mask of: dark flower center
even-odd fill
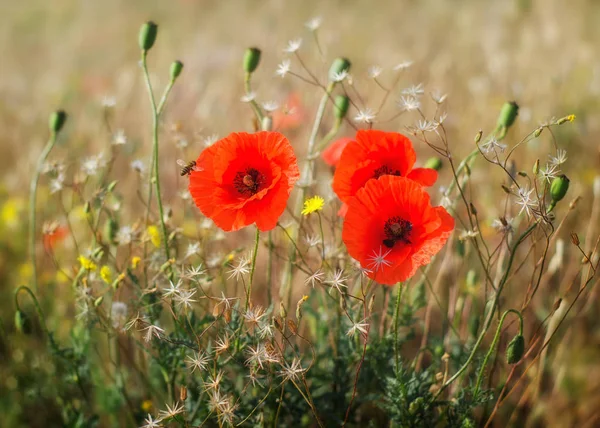
[[[400,241],[406,244],[411,244],[408,238],[413,227],[412,223],[400,217],[395,216],[387,220],[384,227],[385,239],[383,239],[383,244],[389,248],[393,248],[396,242]]]
[[[399,170],[394,170],[388,166],[387,165],[383,165],[375,170],[373,176],[373,178],[377,179],[382,176],[385,175],[401,176],[401,174]]]
[[[240,171],[236,173],[233,183],[235,187],[241,195],[247,196],[251,196],[257,193],[262,185],[264,184],[264,176],[257,170],[253,168],[249,168],[244,171]]]

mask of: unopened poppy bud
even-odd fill
[[[558,202],[563,199],[566,194],[568,190],[570,180],[566,177],[567,176],[563,174],[553,179],[551,184],[550,193],[552,198],[552,202]]]
[[[480,142],[482,137],[483,132],[481,131],[483,130],[479,130],[479,131],[476,135],[474,139],[474,141],[476,144]]]
[[[443,165],[441,159],[437,157],[430,157],[426,162],[424,166],[426,168],[435,169],[433,170],[440,171]]]
[[[335,59],[330,68],[329,73],[329,81],[336,81],[338,76],[344,72],[348,72],[351,66],[351,62],[346,58],[340,57]]]
[[[261,50],[252,46],[251,48],[246,49],[244,56],[243,63],[243,68],[246,73],[252,73],[255,71],[259,64],[261,56]]]
[[[520,335],[515,336],[508,345],[506,352],[506,358],[508,364],[515,364],[519,362],[523,356],[525,348],[525,344],[524,337]]]
[[[539,127],[541,128],[536,129],[536,131],[534,133],[534,137],[536,138],[540,136],[543,130],[543,128]]]
[[[67,114],[63,110],[59,110],[53,113],[52,113],[49,119],[49,128],[52,133],[57,134],[63,127],[67,118]]]
[[[31,321],[29,317],[21,310],[17,310],[15,314],[15,327],[18,332],[24,334],[31,334]]]
[[[339,95],[335,97],[334,106],[334,111],[335,117],[339,119],[343,119],[346,115],[350,105],[349,98],[343,95]]]
[[[281,302],[280,301],[280,306],[279,311],[280,317],[284,319],[287,317],[287,311],[283,303]]]
[[[506,102],[502,107],[497,123],[498,127],[502,128],[507,129],[514,123],[518,114],[519,107],[516,102],[512,101],[510,102]]]
[[[177,60],[172,63],[170,69],[170,76],[172,81],[173,81],[180,75],[182,71],[184,66],[182,62]]]
[[[140,48],[144,51],[147,51],[152,48],[155,42],[157,34],[158,28],[157,24],[152,21],[147,21],[149,22],[144,23],[140,29],[139,36],[139,40],[138,38]]]
[[[474,205],[472,204],[474,203],[469,203],[471,213],[476,216],[478,213],[478,212]]]
[[[502,188],[505,193],[509,194],[513,193],[509,190],[511,189],[504,185],[501,185]]]
[[[273,120],[271,116],[267,115],[263,117],[261,123],[261,130],[264,131],[271,131],[273,127]]]
[[[526,172],[524,171],[520,171],[519,170],[518,175],[522,177],[526,177],[528,176]]]

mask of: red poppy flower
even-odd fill
[[[49,252],[53,251],[56,245],[60,242],[64,240],[67,235],[68,237],[69,230],[67,227],[59,225],[55,223],[52,223],[45,225],[43,233],[43,244],[46,251]]]
[[[334,175],[333,189],[341,200],[345,204],[370,180],[386,175],[402,176],[415,181],[424,186],[432,186],[437,179],[437,171],[427,168],[412,168],[417,158],[410,140],[402,134],[375,130],[358,130],[356,140],[348,143],[341,156],[340,161]],[[338,215],[345,215],[348,206],[344,205]]]
[[[342,237],[349,254],[360,263],[362,267],[368,270],[368,276],[379,283],[389,285],[404,281],[413,276],[418,268],[429,263],[432,256],[439,252],[446,242],[454,227],[454,220],[443,207],[431,207],[429,195],[419,183],[402,177],[386,176],[376,180],[369,180],[349,203],[349,209],[344,221]]]
[[[275,132],[259,132],[254,134],[242,133],[233,133],[210,146],[201,153],[196,162],[199,171],[190,172],[189,190],[196,204],[204,215],[212,219],[217,226],[226,231],[233,231],[254,223],[262,231],[273,229],[286,206],[289,195],[295,183],[299,178],[299,171],[295,154],[288,140],[282,134]]]
[[[337,140],[332,143],[323,151],[321,155],[325,163],[336,168],[341,158],[342,153],[346,147],[353,139],[348,137],[344,137]]]
[[[279,110],[274,111],[272,115],[273,123],[273,128],[279,130],[294,129],[301,125],[304,121],[306,114],[305,110],[303,106],[300,93],[296,92],[292,92],[289,96],[286,102],[286,107],[285,111]]]

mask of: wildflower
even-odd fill
[[[218,300],[217,306],[223,305],[225,310],[227,310],[231,309],[231,303],[234,301],[240,299],[236,297],[234,298],[227,298],[222,291],[222,297],[218,298],[215,299]]]
[[[162,426],[161,424],[160,426],[161,418],[154,420],[150,414],[148,414],[147,418],[144,420],[145,424],[140,428],[158,428]]]
[[[262,369],[264,368],[263,363],[269,362],[273,362],[271,357],[268,353],[264,344],[260,343],[254,347],[250,346],[247,349],[249,356],[246,361],[246,365],[251,366],[257,366]]]
[[[505,233],[512,232],[513,230],[513,218],[502,217],[498,219],[494,219],[492,223],[492,227],[494,228],[499,232]]]
[[[144,400],[141,405],[141,409],[145,412],[149,412],[152,409],[153,405],[152,400]]]
[[[142,259],[138,256],[133,256],[131,260],[131,268],[135,270],[138,266],[141,260]]]
[[[370,181],[388,175],[405,177],[425,186],[432,186],[437,179],[437,171],[429,168],[413,168],[416,158],[416,154],[409,139],[401,134],[374,130],[359,130],[356,136],[356,140],[349,143],[343,153],[334,175],[332,188],[344,204],[340,210],[339,214],[344,215],[347,209],[347,205],[357,191]]]
[[[485,153],[495,152],[498,151],[502,153],[506,150],[507,146],[506,144],[501,143],[495,138],[491,138],[489,141],[484,144],[480,146],[481,150]]]
[[[234,278],[238,280],[242,277],[250,272],[250,261],[246,258],[240,258],[235,266],[229,271],[229,275],[228,279]]]
[[[285,49],[284,47],[284,52],[291,53],[297,52],[301,46],[302,44],[302,40],[303,39],[299,38],[294,40],[289,41],[286,47]]]
[[[222,371],[218,371],[216,375],[214,376],[210,375],[207,380],[204,384],[206,390],[218,390],[221,382],[222,381],[223,373]]]
[[[381,67],[377,65],[373,65],[375,66],[371,66],[368,70],[368,74],[370,78],[375,79],[380,76],[383,70],[382,67]]]
[[[322,269],[318,269],[308,277],[306,278],[305,283],[306,285],[310,284],[314,289],[315,283],[322,283],[323,278],[324,274],[321,270]]]
[[[205,136],[202,141],[202,143],[205,147],[209,147],[213,145],[219,138],[217,134],[210,134],[212,135]]]
[[[175,285],[172,281],[168,281],[170,282],[170,284],[169,288],[167,288],[163,289],[163,297],[168,298],[166,297],[171,297],[179,295],[181,291],[180,286],[182,285],[182,281],[180,279]]]
[[[257,93],[252,91],[247,93],[241,97],[241,101],[245,103],[248,103],[254,101],[256,98]]]
[[[183,404],[179,405],[179,403],[177,403],[171,407],[167,405],[166,404],[167,410],[165,411],[160,411],[159,414],[159,418],[162,420],[174,417],[179,414],[184,412],[184,408]]]
[[[243,315],[244,316],[244,320],[252,326],[258,325],[260,321],[266,314],[264,310],[261,306],[255,306],[257,307],[252,307],[245,311]]]
[[[112,144],[115,145],[123,145],[127,143],[127,138],[125,135],[124,130],[120,129],[119,130],[118,129],[113,137]]]
[[[203,352],[197,352],[193,357],[187,356],[186,360],[192,374],[197,368],[200,371],[205,371],[208,366],[211,360],[208,355]]]
[[[202,152],[196,163],[204,167],[203,171],[192,171],[190,178],[189,189],[196,204],[205,215],[213,220],[217,226],[226,231],[233,231],[255,223],[259,230],[265,231],[273,229],[277,224],[279,218],[285,209],[289,195],[299,177],[299,171],[295,155],[289,142],[281,133],[264,131],[253,134],[243,133],[234,133],[216,143]]]
[[[296,381],[299,377],[305,370],[301,367],[301,362],[298,358],[294,357],[291,363],[285,362],[282,366],[282,370],[278,373],[286,380]]]
[[[375,273],[384,267],[389,267],[392,263],[386,259],[390,253],[391,253],[392,249],[388,249],[385,253],[382,247],[380,244],[379,251],[373,250],[372,255],[367,260],[371,262],[368,266],[370,270],[374,269]]]
[[[268,112],[272,112],[278,109],[279,107],[279,103],[275,101],[266,101],[262,103],[262,105],[263,109]]]
[[[404,61],[400,63],[393,68],[395,71],[399,71],[404,70],[412,66],[413,62],[411,61]]]
[[[557,177],[557,176],[560,172],[557,165],[553,163],[548,163],[545,168],[539,171],[541,179],[550,182],[552,182],[553,179]]]
[[[228,337],[227,335],[222,338],[217,338],[215,345],[215,353],[220,354],[228,350],[228,349],[230,345],[230,341],[229,336]]]
[[[197,302],[197,300],[192,298],[198,290],[182,290],[177,294],[173,297],[173,301],[180,307],[183,306],[184,310],[191,309],[193,303]]]
[[[400,100],[398,102],[399,107],[403,108],[404,110],[409,111],[416,110],[420,108],[420,102],[416,97],[412,96],[401,96]]]
[[[281,77],[284,78],[290,70],[291,66],[291,60],[287,59],[284,59],[278,66],[275,74]]]
[[[160,339],[164,332],[164,329],[161,328],[155,325],[149,324],[146,328],[142,329],[146,331],[144,338],[145,342],[149,342],[152,338],[153,337]]]
[[[199,253],[200,251],[200,244],[199,242],[189,243],[184,258],[185,259],[186,259],[190,257]]]
[[[424,89],[423,84],[419,83],[418,85],[413,85],[410,87],[403,90],[402,89],[402,94],[414,97],[418,97],[424,94]]]
[[[206,269],[203,269],[202,265],[199,265],[195,267],[189,267],[187,271],[182,276],[187,277],[185,278],[193,279],[206,273]]]
[[[116,240],[119,245],[128,245],[132,242],[133,238],[133,230],[131,226],[123,226],[118,231],[116,236]]]
[[[372,123],[376,116],[375,112],[370,108],[366,108],[365,110],[359,110],[358,114],[356,115],[354,119],[356,122],[371,123]]]
[[[339,83],[340,83],[349,78],[349,73],[347,69],[343,69],[345,70],[337,71],[333,72],[331,77],[334,82]]]
[[[566,162],[567,158],[567,154],[566,150],[560,149],[558,149],[555,157],[551,156],[549,156],[551,165],[552,164],[558,166]]]
[[[304,207],[300,214],[307,216],[312,213],[316,212],[321,211],[323,207],[325,202],[323,198],[317,195],[311,198],[306,199],[304,202]]]
[[[161,244],[161,238],[160,233],[158,227],[154,225],[149,225],[151,226],[148,226],[146,231],[149,238],[154,247],[159,248]]]
[[[320,243],[322,241],[321,240],[320,236],[316,235],[306,235],[304,239],[305,242],[308,247],[314,247]]]
[[[357,192],[355,197],[349,201],[349,208],[343,225],[342,238],[350,255],[364,267],[373,267],[373,253],[384,246],[391,250],[385,258],[390,264],[381,263],[378,271],[366,273],[369,277],[382,284],[389,285],[404,281],[414,275],[418,268],[429,263],[432,256],[441,250],[454,228],[454,219],[441,207],[431,207],[429,196],[419,183],[403,177],[396,177],[387,175],[375,180],[370,180]]]
[[[82,268],[88,271],[95,271],[97,268],[97,266],[93,261],[82,255],[81,254],[78,258],[78,262],[79,261]]]
[[[57,244],[63,240],[69,234],[69,230],[67,227],[59,225],[57,222],[52,222],[48,223],[45,223],[43,229],[43,241],[44,247],[48,252],[52,251]]]
[[[521,206],[519,213],[520,215],[524,210],[528,216],[532,215],[531,214],[531,209],[536,207],[537,205],[536,201],[531,196],[535,189],[530,189],[527,187],[521,187],[517,192],[517,199],[516,203]]]
[[[471,230],[462,230],[460,234],[458,240],[463,241],[471,239],[475,239],[480,234],[479,231]]]
[[[96,175],[98,169],[104,166],[103,156],[104,155],[100,154],[95,156],[91,156],[84,159],[81,165],[81,169],[85,175],[92,176]]]
[[[56,177],[51,180],[49,185],[50,189],[50,193],[53,194],[57,193],[62,190],[64,186],[64,182],[65,178],[64,173],[60,172]]]
[[[258,330],[258,334],[262,339],[269,338],[273,337],[273,327],[271,323],[269,322],[262,322]]]
[[[343,294],[341,289],[343,288],[347,288],[347,285],[345,284],[346,278],[342,276],[344,271],[340,270],[336,270],[332,278],[324,282],[326,284],[330,285],[332,289],[336,289],[340,294]]]
[[[434,91],[436,92],[431,93],[431,97],[436,104],[443,104],[447,97],[447,94],[442,94],[442,93],[438,91]]]
[[[314,17],[305,23],[305,27],[310,31],[315,31],[321,26],[322,22],[322,17],[318,16]]]
[[[346,335],[352,337],[358,332],[365,336],[367,335],[369,324],[366,320],[367,319],[364,319],[357,323],[353,323],[350,329],[347,331]]]
[[[136,171],[140,174],[144,174],[144,173],[146,169],[144,162],[142,160],[136,159],[137,160],[133,160],[130,164],[130,167],[135,171]]]
[[[112,272],[109,266],[105,265],[100,269],[100,276],[103,281],[107,284],[110,284],[112,281]]]

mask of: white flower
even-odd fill
[[[322,17],[318,16],[314,17],[305,23],[305,27],[310,31],[315,31],[321,26],[322,22]]]
[[[261,306],[255,306],[257,307],[252,307],[245,311],[243,315],[245,321],[252,325],[258,325],[260,321],[266,314],[264,310]]]
[[[125,134],[123,129],[118,129],[113,137],[112,144],[115,145],[123,145],[127,143],[127,138]]]
[[[345,80],[349,77],[349,74],[347,70],[341,70],[343,71],[333,73],[332,80],[335,82],[339,83]]]
[[[558,169],[558,164],[552,163],[547,163],[544,169],[540,170],[540,176],[542,180],[546,180],[550,183],[560,172],[559,167]]]
[[[418,85],[412,85],[411,87],[403,89],[402,92],[403,95],[406,95],[414,97],[418,97],[424,94],[424,89],[423,84],[419,83]]]
[[[63,189],[64,181],[65,177],[63,173],[61,171],[57,176],[57,177],[51,180],[49,185],[51,194],[57,193]]]
[[[219,138],[218,134],[213,134],[203,138],[202,142],[205,147],[208,147],[215,143]]]
[[[159,428],[163,425],[160,425],[161,419],[161,418],[154,420],[150,414],[148,414],[147,418],[143,421],[146,423],[139,428]]]
[[[341,270],[337,270],[334,274],[332,278],[324,282],[332,287],[330,288],[334,288],[341,294],[343,293],[342,292],[341,288],[347,288],[347,286],[344,282],[346,281],[346,278],[341,275],[343,275],[343,271]]]
[[[291,60],[288,59],[284,59],[278,66],[275,74],[283,78],[284,78],[286,74],[290,71],[291,65]]]
[[[501,217],[503,218],[493,220],[492,225],[498,232],[509,233],[507,232],[512,232],[513,228],[513,221],[514,219],[506,217]]]
[[[184,412],[184,407],[182,403],[179,407],[179,403],[176,403],[172,408],[168,405],[166,405],[167,409],[166,411],[159,411],[159,417],[161,420],[164,419],[171,418],[179,414]]]
[[[498,151],[502,153],[506,150],[507,146],[506,144],[501,143],[495,138],[491,138],[489,141],[484,144],[480,146],[482,151],[485,153],[495,152]]]
[[[208,355],[203,352],[198,352],[192,357],[187,355],[187,363],[192,373],[197,369],[200,371],[204,371],[208,366],[211,360]]]
[[[217,338],[216,342],[215,343],[215,350],[217,354],[219,354],[225,352],[229,348],[230,344],[230,339],[227,335],[222,338]]]
[[[138,172],[138,173],[143,174],[145,171],[145,166],[142,160],[136,159],[137,160],[133,160],[130,164],[131,168]]]
[[[246,258],[241,257],[238,261],[236,265],[229,271],[229,275],[228,279],[234,278],[238,280],[242,277],[250,272],[250,261]]]
[[[206,271],[202,266],[201,264],[195,267],[191,266],[187,270],[182,276],[183,277],[191,279],[194,279],[195,277],[203,275]]]
[[[157,326],[150,324],[144,329],[146,333],[144,338],[146,342],[149,342],[153,336],[160,339],[165,330]]]
[[[118,231],[116,236],[116,240],[119,244],[120,245],[128,245],[132,242],[133,236],[133,230],[131,226],[122,226]]]
[[[431,97],[435,103],[440,104],[441,104],[446,100],[447,96],[447,94],[443,94],[439,91],[435,90],[437,91],[435,91],[431,93]]]
[[[372,123],[375,118],[376,118],[376,114],[374,112],[371,108],[367,108],[364,110],[362,110],[358,112],[354,119],[356,122],[371,123]]]
[[[519,213],[520,215],[524,210],[528,216],[531,214],[531,209],[536,207],[537,205],[536,201],[533,200],[531,196],[535,189],[528,189],[528,187],[521,187],[517,193],[517,199],[516,203],[521,206]]]
[[[264,368],[263,363],[274,363],[279,362],[277,358],[269,352],[263,343],[259,343],[256,347],[248,347],[247,351],[249,355],[246,361],[246,365],[250,366],[255,365],[259,366],[262,370]]]
[[[257,94],[255,94],[257,93],[253,91],[248,93],[241,97],[241,101],[247,103],[252,101],[255,100]]]
[[[566,162],[567,158],[567,154],[566,150],[560,149],[558,149],[555,157],[551,156],[549,156],[550,160],[550,163],[557,166],[562,164]]]
[[[234,297],[236,298],[227,298],[222,291],[222,297],[218,298],[214,298],[218,301],[217,306],[219,306],[223,303],[225,310],[227,310],[231,309],[231,303],[240,298]]]
[[[302,40],[303,39],[300,38],[289,41],[286,47],[285,49],[284,47],[284,52],[291,53],[298,51],[302,44]]]
[[[459,235],[459,239],[460,241],[464,241],[470,239],[474,239],[480,234],[479,231],[463,229]]]
[[[105,164],[103,161],[103,156],[104,155],[100,154],[95,156],[91,156],[84,159],[81,165],[81,169],[85,174],[89,176],[93,176],[97,174],[98,169],[104,166]]]
[[[189,143],[187,139],[180,136],[181,137],[177,138],[176,144],[177,148],[182,149],[184,149],[188,147],[189,145]]]
[[[322,283],[323,278],[324,274],[321,270],[322,269],[317,269],[313,274],[306,278],[305,282],[306,286],[310,284],[314,289],[315,283]]]
[[[347,331],[346,335],[352,337],[358,332],[359,332],[364,336],[366,336],[368,331],[369,323],[365,321],[367,320],[365,319],[364,319],[357,323],[353,323],[353,324],[349,330]]]
[[[404,70],[412,66],[413,62],[411,61],[404,61],[400,63],[393,68],[395,71],[399,71]]]
[[[196,294],[197,290],[182,290],[173,297],[173,301],[180,307],[183,306],[185,310],[191,309],[193,303],[197,302],[197,300],[191,298]]]
[[[275,101],[266,101],[262,103],[262,105],[263,109],[268,112],[272,112],[278,109],[279,107],[279,103]]]
[[[375,79],[380,76],[383,70],[379,65],[373,65],[368,69],[368,73],[369,77]]]
[[[369,264],[369,268],[375,272],[382,270],[386,267],[390,266],[392,263],[385,258],[391,253],[392,249],[387,250],[385,254],[381,245],[378,251],[373,250],[372,255],[368,258]]]
[[[416,110],[420,108],[420,103],[418,99],[416,97],[412,96],[401,96],[400,100],[398,102],[399,107],[403,108],[404,110],[409,111]]]
[[[182,284],[182,280],[178,280],[176,284],[175,285],[172,281],[168,281],[170,282],[170,286],[167,288],[163,289],[163,297],[166,298],[170,297],[171,298],[180,294],[181,290],[180,288]]]
[[[199,242],[189,243],[188,245],[184,259],[186,259],[190,257],[199,253],[200,251],[200,244]]]
[[[308,247],[314,247],[320,243],[322,241],[321,240],[320,236],[316,235],[306,235],[304,239],[305,242]]]
[[[273,337],[273,328],[271,323],[267,321],[262,323],[261,324],[258,331],[259,335],[262,339],[269,338]]]
[[[278,374],[286,380],[290,380],[294,381],[298,379],[299,375],[305,371],[301,365],[301,361],[297,358],[295,356],[290,364],[286,362],[282,365],[282,369]]]

